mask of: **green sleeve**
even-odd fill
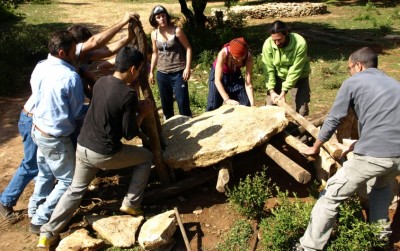
[[[287,91],[294,87],[297,81],[300,77],[302,75],[303,69],[308,60],[307,51],[307,44],[305,43],[301,43],[296,51],[295,59],[292,66],[289,68],[288,73],[286,79],[282,84],[282,89],[283,91]]]
[[[262,62],[264,63],[265,69],[268,79],[266,85],[267,90],[269,90],[274,89],[276,81],[275,78],[275,68],[273,64],[273,49],[270,43],[270,39],[267,39],[264,44],[263,46],[262,53]]]

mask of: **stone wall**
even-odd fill
[[[328,12],[326,4],[320,3],[314,3],[305,2],[301,3],[271,3],[253,6],[234,6],[229,9],[235,13],[240,13],[244,14],[248,18],[258,19],[271,18],[294,17],[310,16],[324,14]],[[216,11],[222,11],[226,17],[227,8],[212,8],[211,11],[214,16]]]

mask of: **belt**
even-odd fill
[[[34,114],[29,112],[24,108],[22,108],[22,113],[29,117],[32,117],[33,115]]]
[[[46,133],[39,128],[35,125],[34,124],[34,129],[40,132],[43,137],[50,138],[58,138],[54,136],[47,133]]]

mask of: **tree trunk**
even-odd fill
[[[204,15],[204,11],[207,4],[207,0],[194,0],[192,1],[192,5],[194,12],[194,17],[196,28],[197,29],[201,29],[199,30],[205,29],[206,16]]]
[[[186,20],[189,24],[192,29],[196,28],[195,27],[194,16],[192,11],[187,7],[186,0],[179,0],[179,1],[181,8],[181,13],[185,16]]]
[[[170,171],[168,167],[164,162],[162,154],[161,141],[161,125],[159,117],[156,108],[155,111],[144,119],[142,124],[148,137],[150,138],[150,147],[152,151],[157,173],[161,183],[164,185],[167,185],[171,183],[169,172]],[[137,47],[139,51],[141,51],[145,57],[146,60],[147,56],[147,43],[146,36],[143,30],[141,22],[139,21],[134,29],[135,37],[131,43]],[[146,67],[142,67],[138,77],[139,82],[144,96],[152,101],[155,107],[155,103],[153,95],[148,82],[148,78],[147,65]]]

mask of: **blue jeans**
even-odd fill
[[[38,175],[38,169],[36,157],[37,147],[33,141],[31,135],[32,122],[32,118],[22,111],[19,119],[18,124],[19,132],[23,140],[24,153],[24,157],[9,183],[0,196],[0,203],[7,207],[11,207],[15,206],[20,196],[29,182]]]
[[[183,71],[172,73],[168,73],[168,74],[157,71],[157,81],[160,93],[161,103],[164,115],[167,120],[174,115],[173,102],[173,95],[174,93],[177,102],[180,115],[183,115],[191,117],[192,113],[190,107],[189,95],[187,82],[184,81],[182,77]]]
[[[122,204],[131,207],[135,207],[140,206],[148,180],[151,169],[152,161],[152,154],[145,148],[129,145],[123,145],[121,150],[114,155],[100,154],[93,151],[78,144],[76,154],[76,169],[73,180],[71,185],[60,199],[49,222],[41,227],[41,233],[50,233],[54,235],[60,234],[74,214],[80,203],[89,185],[94,178],[96,174],[100,169],[105,170],[119,169],[134,166],[133,173],[130,185]]]
[[[39,172],[35,184],[34,191],[29,201],[28,212],[29,216],[32,217],[32,223],[36,225],[42,225],[48,221],[53,211],[59,200],[71,183],[74,172],[75,164],[75,150],[70,137],[53,137],[44,135],[36,129],[33,129],[32,134],[33,139],[38,147],[37,156],[37,160]]]

